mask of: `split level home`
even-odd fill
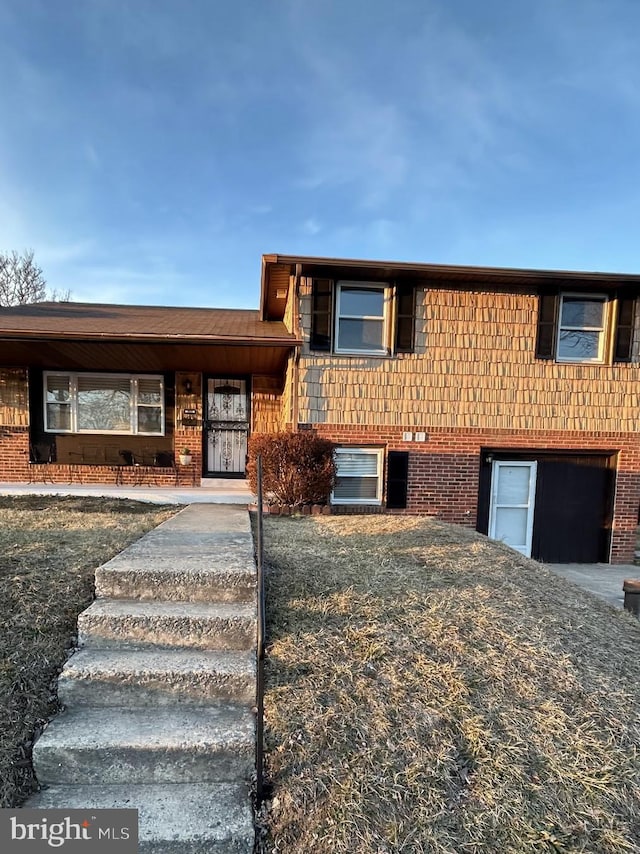
[[[0,474],[1,480],[202,486],[208,478],[244,476],[248,435],[286,430],[313,431],[335,443],[339,477],[330,502],[338,512],[421,513],[473,527],[537,559],[552,562],[628,562],[633,559],[640,493],[640,348],[639,275],[471,267],[265,255],[262,260],[260,307],[255,311],[69,303],[45,303],[0,309]],[[190,450],[191,464],[176,464],[183,449]]]

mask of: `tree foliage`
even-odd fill
[[[60,292],[53,290],[47,290],[46,283],[42,270],[34,261],[34,254],[32,250],[26,250],[21,253],[14,251],[8,253],[0,251],[0,306],[4,307],[39,302],[46,300],[61,301],[68,301],[70,297],[70,291]]]

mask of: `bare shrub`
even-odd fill
[[[309,432],[260,435],[251,436],[249,443],[249,460],[247,468],[247,476],[253,492],[257,491],[257,456],[262,456],[263,474],[263,488],[268,500],[274,503],[296,506],[307,504],[326,504],[335,481],[334,447],[332,443]]]

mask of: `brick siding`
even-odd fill
[[[377,445],[389,450],[409,451],[408,500],[407,509],[389,513],[426,514],[454,523],[475,528],[477,523],[478,495],[481,455],[482,448],[504,451],[600,451],[618,454],[618,463],[611,554],[611,563],[633,563],[640,496],[640,438],[621,433],[559,431],[443,429],[428,431],[426,442],[403,441],[403,433],[416,428],[380,428],[373,426],[343,426],[321,424],[313,426],[320,435],[340,445]],[[352,507],[339,512],[358,512]]]

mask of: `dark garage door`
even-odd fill
[[[614,471],[609,467],[608,457],[594,457],[571,460],[539,460],[534,519],[532,557],[542,561],[559,563],[574,562],[588,563],[608,561],[613,497]]]
[[[608,562],[614,497],[616,456],[612,453],[563,453],[534,450],[517,452],[501,449],[484,449],[481,460],[478,509],[478,530],[488,534],[492,460],[537,461],[537,473],[531,557],[545,562],[558,563],[578,562],[583,563]]]

